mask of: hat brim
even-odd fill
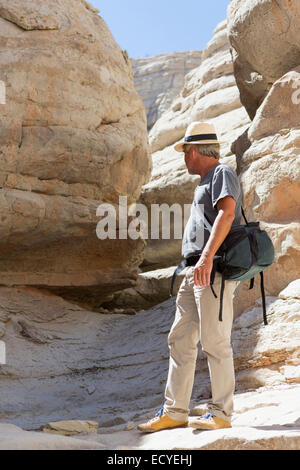
[[[173,148],[178,152],[183,152],[184,147],[185,145],[202,144],[222,144],[226,143],[222,141],[210,140],[200,140],[202,141],[185,142],[181,142],[176,144]]]

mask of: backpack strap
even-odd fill
[[[173,288],[175,280],[177,275],[185,269],[188,265],[187,259],[184,259],[177,267],[174,272],[172,277],[171,282],[170,293],[169,294],[171,298],[173,295]]]
[[[215,260],[220,258],[218,256],[214,256],[214,260],[212,269],[210,279],[210,287],[213,294],[216,299],[217,297],[217,296],[213,288],[214,278],[215,280],[216,265]]]
[[[200,257],[201,254],[197,254],[199,255],[192,256],[184,259],[177,267],[172,275],[171,284],[171,285],[169,294],[171,298],[173,295],[173,289],[175,280],[177,275],[185,269],[186,267],[195,265]],[[211,272],[210,281],[210,286],[213,294],[217,299],[217,296],[213,288],[212,284],[214,283],[215,275],[217,268],[217,263],[221,257],[222,256],[216,255],[215,255],[213,259],[213,267]]]
[[[262,300],[263,312],[263,316],[264,324],[266,325],[268,324],[267,320],[266,309],[265,294],[264,290],[264,286],[263,271],[261,271],[260,274],[261,282],[260,284],[261,288]]]
[[[217,297],[217,296],[213,288],[212,284],[210,284],[210,287],[213,294],[216,299]]]
[[[262,299],[263,315],[264,325],[268,325],[267,319],[266,308],[265,293],[264,288],[264,284],[263,271],[261,271],[260,274],[261,281],[260,283]],[[222,321],[222,312],[223,300],[223,296],[225,285],[225,281],[223,273],[222,274],[222,278],[220,294],[220,298],[219,317],[219,321]],[[249,289],[253,288],[254,282],[254,278],[251,278],[250,285]],[[213,290],[213,292],[216,298],[217,297],[214,292]],[[212,289],[212,284],[211,287]]]
[[[174,272],[172,276],[171,283],[170,291],[169,294],[171,298],[173,295],[173,288],[176,277],[179,273],[183,271],[186,267],[195,265],[199,259],[201,255],[201,253],[199,253],[194,255],[193,255],[186,258],[178,265]]]
[[[223,300],[223,296],[225,285],[225,280],[223,272],[222,274],[222,278],[220,294],[220,299],[219,316],[219,321],[222,321],[222,314]]]
[[[247,221],[242,205],[241,207],[241,211],[244,219],[246,223],[246,225],[248,225],[248,221]]]

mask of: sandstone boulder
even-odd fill
[[[290,70],[300,64],[300,39],[299,35],[300,5],[297,0],[279,0],[275,1],[267,0],[231,0],[227,13],[229,39],[232,46],[232,51],[234,66],[234,72],[242,103],[245,107],[251,119],[253,119],[257,110],[273,84],[277,80]]]
[[[272,239],[275,250],[275,261],[271,268],[267,269],[265,275],[265,284],[268,295],[276,295],[289,283],[299,276],[300,252],[300,222],[299,215],[300,193],[300,133],[299,129],[300,109],[297,99],[297,86],[300,82],[300,66],[286,74],[274,83],[258,110],[247,132],[247,141],[245,146],[241,145],[237,159],[245,202],[246,217],[250,220],[260,220],[262,228],[266,230]],[[239,312],[251,305],[254,299],[260,296],[258,282],[254,290],[247,293],[245,284],[238,289],[244,288],[240,294]],[[239,139],[243,142],[244,136]]]
[[[146,121],[144,106],[134,87],[130,63],[114,40],[104,21],[92,6],[83,0],[58,1],[0,0],[0,32],[2,78],[6,91],[6,104],[2,106],[0,133],[0,153],[1,157],[0,184],[1,225],[0,264],[2,284],[46,286],[58,293],[74,300],[96,304],[117,288],[133,285],[137,275],[137,268],[143,257],[144,244],[140,241],[124,240],[99,240],[96,235],[97,222],[96,209],[101,202],[118,204],[120,195],[128,196],[128,203],[138,200],[142,184],[147,182],[151,171],[151,161],[148,148]]]
[[[235,171],[236,167],[235,157],[231,151],[231,145],[250,124],[249,118],[239,99],[239,92],[234,79],[232,61],[225,20],[218,25],[214,32],[214,36],[204,49],[201,65],[189,73],[186,77],[184,86],[180,94],[174,101],[171,106],[154,125],[149,134],[152,151],[153,169],[150,181],[143,186],[140,201],[146,205],[150,212],[151,204],[179,204],[182,209],[182,228],[187,220],[184,216],[184,206],[192,203],[194,190],[199,181],[199,176],[189,175],[186,169],[183,155],[173,150],[173,144],[184,136],[186,128],[191,121],[196,120],[210,121],[214,123],[220,138],[225,144],[221,146],[221,162],[231,166]],[[164,240],[160,233],[160,240],[148,239],[142,269],[151,270],[172,266],[181,260],[181,240],[176,239],[172,230],[173,235],[170,240]]]
[[[222,148],[222,156],[230,155],[230,144],[247,126],[249,119],[239,99],[239,91],[236,85],[233,73],[233,66],[230,51],[230,45],[227,35],[227,23],[225,19],[215,29],[213,37],[203,52],[201,65],[189,73],[186,77],[184,86],[179,96],[175,99],[170,108],[155,124],[151,130],[149,136],[152,152],[164,149],[182,138],[188,125],[192,121],[214,121],[220,140],[227,142]]]
[[[52,435],[41,432],[24,430],[17,426],[11,424],[0,422],[0,450],[102,450],[106,448],[106,446],[95,440],[89,441],[82,439],[56,435]]]
[[[171,280],[174,272],[177,266],[174,266],[166,268],[156,269],[152,271],[147,271],[143,272],[138,275],[136,286],[114,293],[111,300],[103,304],[103,308],[114,309],[124,307],[124,306],[138,310],[148,309],[164,301],[169,298]],[[186,270],[183,270],[176,278],[173,290],[173,295],[176,295],[185,274]]]
[[[60,434],[70,436],[78,434],[93,434],[97,433],[98,423],[94,421],[74,420],[68,420],[64,421],[59,421],[47,423],[46,425],[42,426],[42,430],[47,433],[56,434]]]

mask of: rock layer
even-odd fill
[[[220,139],[225,142],[221,147],[221,163],[227,164],[236,170],[236,163],[231,151],[231,144],[250,124],[249,118],[239,99],[239,92],[234,79],[232,61],[225,20],[218,25],[214,32],[213,38],[207,45],[203,53],[201,65],[189,73],[186,77],[184,86],[180,94],[173,102],[169,110],[165,112],[152,128],[149,135],[152,151],[153,169],[150,181],[143,186],[140,199],[150,210],[151,204],[179,204],[182,209],[182,227],[188,219],[184,219],[184,205],[191,205],[194,190],[199,181],[198,176],[188,174],[182,154],[174,151],[173,144],[178,140],[182,139],[188,125],[191,121],[200,120],[214,123]],[[177,239],[173,235],[170,240],[163,240],[161,233],[159,240],[148,239],[143,265],[143,269],[150,270],[172,266],[181,260],[181,240]]]
[[[97,216],[96,209],[101,202],[118,203],[119,194],[128,196],[128,202],[134,202],[139,196],[142,184],[147,181],[151,170],[151,162],[148,148],[145,112],[142,102],[134,87],[131,66],[95,8],[84,1],[0,0],[0,33],[2,79],[6,87],[6,104],[2,106],[0,140],[1,167],[0,176],[1,231],[0,258],[1,284],[46,286],[79,301],[88,301],[89,295],[97,305],[106,294],[119,288],[132,285],[137,275],[137,267],[143,256],[143,243],[130,240],[99,240],[96,235]]]
[[[241,174],[241,184],[245,201],[244,207],[249,220],[259,220],[262,228],[266,230],[273,242],[275,250],[275,262],[265,273],[265,283],[268,294],[275,295],[287,284],[299,276],[300,254],[300,223],[299,215],[300,193],[300,131],[299,127],[300,111],[299,104],[297,100],[297,87],[300,82],[300,66],[286,74],[274,83],[258,110],[247,132],[247,137],[243,136],[233,145],[233,150],[237,149],[239,170]],[[239,311],[250,305],[261,293],[257,284],[251,295],[246,295],[245,285],[240,296]]]
[[[0,450],[103,450],[106,446],[94,440],[89,442],[87,440],[76,438],[61,436],[57,436],[46,434],[42,432],[38,432],[26,431],[15,425],[4,423],[0,423]]]
[[[298,0],[231,0],[228,10],[228,25],[229,37],[232,47],[235,76],[240,91],[241,101],[252,119],[273,83],[290,70],[300,64],[300,40],[299,36],[300,6]]]
[[[37,429],[49,422],[65,420],[86,420],[99,422],[99,429],[144,419],[162,404],[164,387],[168,370],[168,353],[167,336],[174,319],[175,307],[175,298],[166,301],[150,309],[133,316],[121,315],[105,315],[83,309],[45,291],[27,287],[19,288],[0,287],[1,340],[6,342],[7,364],[0,366],[1,420],[30,430]],[[279,297],[267,297],[267,310],[269,325],[263,326],[261,305],[255,305],[235,320],[232,338],[235,362],[237,391],[272,385],[298,384],[299,380],[299,328],[299,280],[284,288]],[[206,357],[200,347],[191,406],[195,406],[211,395]]]
[[[135,428],[130,431],[122,424],[106,430],[100,429],[98,434],[87,437],[83,435],[76,438],[48,435],[38,432],[25,431],[13,425],[0,423],[0,450],[7,450],[26,449],[31,450],[44,449],[82,449],[137,450],[178,450],[179,442],[181,449],[190,450],[298,450],[300,444],[299,421],[299,393],[300,385],[281,386],[262,387],[254,391],[235,394],[235,409],[232,420],[233,428],[214,431],[201,431],[201,435],[192,428],[182,428],[169,430],[143,435]],[[201,405],[191,410],[192,416],[205,413],[205,406]],[[185,454],[182,461],[185,465],[189,463]]]
[[[166,54],[161,54],[157,56],[146,58],[131,59],[134,77],[135,86],[145,105],[149,130],[160,117],[170,106],[173,100],[180,92],[184,84],[184,79],[187,74],[201,63],[202,51],[197,51],[177,52]]]
[[[53,422],[48,423],[41,428],[46,433],[56,434],[60,434],[68,436],[79,434],[96,434],[98,427],[98,423],[94,421],[74,420],[69,420],[65,421],[61,421]]]
[[[229,41],[227,35],[227,24],[226,20],[218,25],[211,40],[207,45],[203,53],[201,65],[189,73],[186,77],[184,86],[179,96],[175,99],[170,108],[155,124],[151,130],[149,136],[152,152],[164,149],[182,138],[189,123],[196,120],[211,121],[215,124],[220,140],[227,142],[222,148],[222,156],[231,155],[230,144],[247,126],[249,119],[239,99],[239,93],[233,73],[233,67]]]

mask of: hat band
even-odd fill
[[[184,142],[189,142],[205,140],[218,140],[216,134],[202,134],[200,135],[195,135],[189,136],[184,138]]]

